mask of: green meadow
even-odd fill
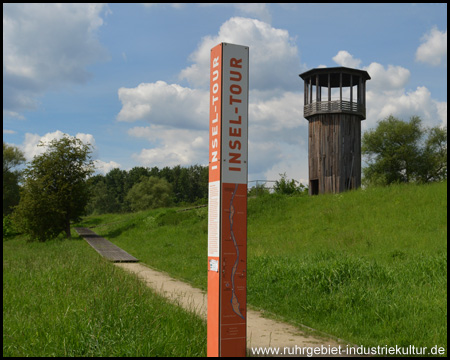
[[[422,185],[407,184],[353,191],[337,195],[299,196],[265,195],[248,199],[248,305],[268,316],[299,326],[303,325],[359,345],[370,346],[383,346],[447,347],[447,182]],[[137,356],[151,350],[151,345],[134,352],[123,344],[127,341],[141,343],[138,335],[147,337],[142,342],[162,344],[152,353],[161,356],[204,355],[206,332],[202,321],[166,303],[137,283],[135,279],[105,262],[83,240],[57,241],[46,244],[30,244],[19,240],[4,241],[4,355],[132,355]],[[207,207],[180,212],[175,209],[161,209],[128,214],[112,214],[86,217],[78,226],[89,227],[150,266],[205,290],[207,286]],[[168,327],[171,338],[160,337],[136,330],[142,323]],[[121,309],[119,297],[127,296],[126,304],[136,304]],[[25,344],[19,341],[25,331],[29,335]],[[142,307],[150,307],[156,311],[147,314]],[[67,336],[60,320],[71,330]],[[165,310],[158,310],[154,302],[161,303]],[[113,331],[120,325],[120,336]],[[97,313],[94,306],[99,306],[103,312]],[[117,314],[108,319],[110,312]],[[94,272],[102,279],[97,281]]]
[[[206,356],[206,324],[197,316],[169,303],[152,292],[144,283],[103,259],[83,240],[55,240],[44,243],[28,243],[22,239],[18,238],[3,242],[3,357],[54,357],[69,356],[108,357],[131,356],[135,357],[160,356]]]

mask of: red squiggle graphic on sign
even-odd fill
[[[229,217],[230,223],[230,229],[231,237],[233,241],[236,251],[236,256],[237,254],[236,260],[232,269],[231,277],[232,287],[232,292],[231,303],[233,311],[239,316],[243,319],[245,319],[240,310],[240,305],[237,297],[235,291],[235,285],[234,280],[239,260],[239,250],[235,236],[233,230],[233,218],[235,211],[235,209],[233,205],[233,201],[238,188],[238,184],[236,184],[235,189],[232,195],[230,203],[230,213]]]

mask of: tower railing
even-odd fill
[[[339,100],[323,101],[315,101],[312,103],[304,105],[304,117],[306,118],[313,115],[321,113],[346,113],[355,114],[363,117],[364,119],[366,116],[366,112],[365,107],[363,104],[346,100]]]

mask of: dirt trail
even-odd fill
[[[341,345],[342,350],[346,350],[346,343],[336,340],[326,339],[316,336],[308,335],[291,325],[265,318],[258,312],[253,310],[247,309],[247,349],[263,347],[278,347],[282,348],[287,347],[291,348],[300,347],[319,347],[322,345],[326,347],[337,347]],[[193,311],[205,319],[207,315],[207,294],[199,289],[194,288],[183,282],[174,279],[162,272],[156,271],[140,263],[115,263],[115,265],[135,274],[158,293],[188,310]],[[301,354],[297,353],[292,356],[298,356]],[[344,352],[341,356],[347,356]]]

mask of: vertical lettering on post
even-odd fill
[[[247,316],[246,305],[247,221],[248,125],[248,79],[249,51],[248,47],[225,43],[221,43],[211,50],[210,97],[210,128],[208,240],[208,356],[246,356],[246,320]]]

